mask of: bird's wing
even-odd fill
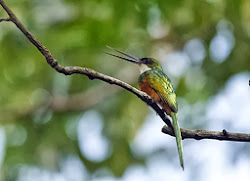
[[[178,107],[176,99],[176,95],[174,91],[173,87],[170,80],[165,73],[159,70],[155,70],[153,74],[150,77],[149,75],[149,79],[148,79],[150,87],[156,91],[156,92],[160,97],[163,102],[169,106],[173,113],[178,111]]]
[[[176,138],[177,146],[179,155],[180,163],[184,171],[183,151],[182,140],[182,139],[179,125],[177,120],[177,116],[178,106],[176,100],[176,95],[174,91],[173,87],[170,80],[165,73],[160,70],[155,69],[157,70],[152,70],[153,72],[152,71],[149,77],[148,75],[148,82],[150,86],[160,97],[163,102],[167,105],[168,105],[172,112],[171,111],[171,115],[173,123],[174,131]]]

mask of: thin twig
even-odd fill
[[[10,21],[10,19],[8,18],[0,18],[0,22],[5,21]]]

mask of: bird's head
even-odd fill
[[[106,54],[116,57],[120,59],[127,60],[125,61],[131,62],[138,65],[139,68],[141,73],[142,73],[148,70],[155,69],[160,69],[162,70],[161,64],[156,59],[152,58],[139,58],[124,52],[114,48],[107,46],[107,47],[120,53],[126,56],[127,57],[123,57],[108,53],[106,53]]]

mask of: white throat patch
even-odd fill
[[[146,71],[151,70],[151,68],[144,64],[138,64],[139,70],[140,70],[140,74],[144,73]]]

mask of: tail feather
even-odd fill
[[[173,123],[174,131],[176,139],[177,146],[179,155],[180,164],[184,171],[183,151],[182,140],[182,138],[180,129],[177,119],[177,113],[175,113],[171,112],[171,115]]]

